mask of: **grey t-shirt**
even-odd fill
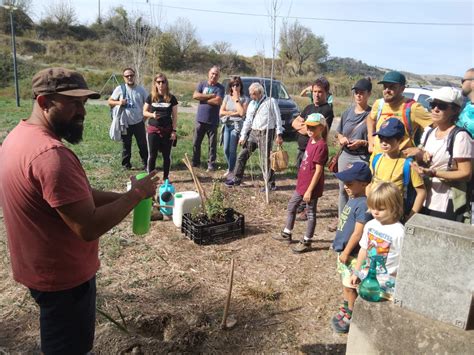
[[[371,107],[368,107],[364,112],[357,114],[355,112],[355,107],[356,106],[352,105],[341,115],[341,119],[338,126],[337,131],[340,134],[342,134],[350,140],[360,139],[367,140],[367,125],[364,123],[367,117],[371,110]],[[344,151],[352,155],[367,155],[368,153],[367,147],[361,147],[355,150],[351,150],[345,147],[344,146]]]
[[[367,198],[363,196],[364,197],[350,198],[344,207],[339,218],[337,230],[335,238],[333,242],[333,249],[337,252],[342,252],[345,248],[354,230],[357,221],[358,222],[364,224],[373,218],[367,210]],[[358,242],[351,253],[352,256],[356,256],[360,248]]]
[[[126,118],[129,125],[134,125],[139,123],[143,121],[143,107],[148,94],[145,89],[141,86],[137,85],[133,87],[126,85],[125,86],[126,91],[125,96],[127,100],[127,104],[124,108],[124,113]],[[118,100],[123,98],[121,86],[116,87],[111,96],[112,100]]]
[[[237,132],[240,132],[242,128],[245,117],[235,116],[231,116],[233,117],[221,117],[221,121],[226,124],[229,125],[233,125]],[[236,104],[230,95],[226,95],[224,98],[223,103],[225,103],[227,111],[237,111]],[[249,98],[245,96],[241,96],[240,101],[242,105],[249,102]]]

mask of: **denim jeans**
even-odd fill
[[[239,134],[236,130],[233,124],[225,124],[223,128],[224,130],[223,142],[225,158],[226,158],[228,165],[228,170],[233,171],[235,167],[237,156],[237,147],[239,138]]]
[[[307,216],[306,231],[304,235],[305,239],[309,239],[313,238],[316,225],[316,214],[318,198],[314,197],[307,204]],[[303,200],[303,196],[294,191],[294,192],[288,204],[287,211],[287,219],[285,227],[290,230],[293,230],[295,222],[296,217],[297,209]]]

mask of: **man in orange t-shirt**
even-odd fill
[[[383,84],[383,99],[377,100],[372,107],[371,112],[367,118],[367,124],[369,147],[369,152],[376,154],[381,153],[380,144],[378,137],[374,137],[373,133],[379,130],[382,123],[391,117],[395,117],[404,123],[405,129],[405,134],[399,149],[403,150],[414,146],[414,140],[416,132],[423,129],[432,123],[431,116],[422,105],[417,102],[412,102],[403,96],[403,92],[406,84],[406,79],[404,75],[396,71],[390,71],[385,74],[383,78],[378,84]],[[407,126],[406,120],[410,121],[409,125],[411,128]],[[406,117],[407,108],[409,112],[407,119]],[[380,107],[381,103],[384,106]]]

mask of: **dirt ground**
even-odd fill
[[[285,220],[287,203],[296,181],[277,176],[278,190],[270,194],[270,205],[266,204],[259,187],[260,182],[249,179],[243,187],[228,189],[223,187],[229,205],[245,215],[246,234],[221,244],[200,246],[185,238],[170,220],[152,222],[151,231],[143,237],[131,234],[131,216],[101,238],[101,268],[97,275],[98,309],[94,352],[99,354],[120,353],[240,353],[344,353],[347,336],[334,333],[330,326],[330,320],[341,301],[340,283],[335,270],[335,254],[329,249],[334,235],[325,229],[337,213],[337,181],[326,174],[325,193],[318,203],[317,226],[311,251],[302,255],[294,255],[287,245],[271,239],[271,235],[280,232]],[[12,280],[2,216],[0,227],[0,353],[19,352],[39,352],[39,317],[37,307],[26,289]],[[238,321],[230,331],[220,329],[227,288],[228,277],[231,259],[235,261],[234,285],[229,313]],[[170,175],[178,192],[194,189],[189,173],[181,170]],[[211,189],[212,181],[222,174],[222,169],[211,176],[201,170],[199,174],[207,190]],[[294,237],[299,238],[304,231],[305,222],[296,222]]]

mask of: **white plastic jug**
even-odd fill
[[[191,213],[194,208],[199,206],[201,202],[201,199],[198,193],[194,191],[186,191],[180,192],[175,193],[174,198],[175,199],[174,204],[174,208],[172,218],[174,223],[177,227],[181,227],[183,215],[186,213]]]

